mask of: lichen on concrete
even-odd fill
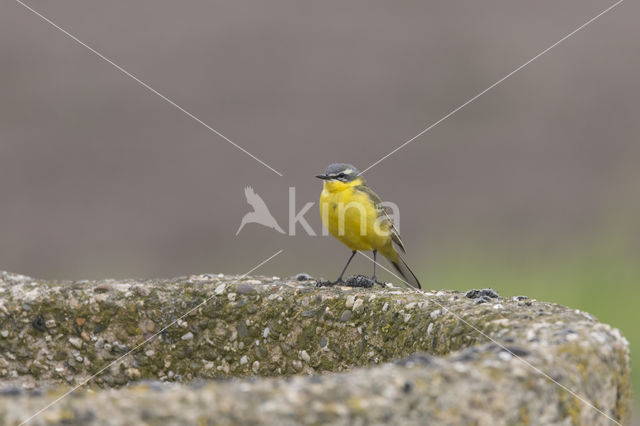
[[[588,313],[523,297],[505,299],[487,290],[464,293],[452,291],[417,291],[393,287],[381,288],[317,287],[310,276],[304,280],[220,275],[195,275],[168,280],[121,280],[49,282],[0,271],[0,424],[18,424],[73,386],[89,382],[32,420],[34,424],[81,423],[145,422],[150,424],[215,423],[319,423],[352,424],[355,418],[367,423],[526,424],[610,424],[606,416],[625,422],[630,416],[630,376],[628,343],[617,330],[599,322]]]

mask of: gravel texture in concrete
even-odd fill
[[[491,289],[466,291],[418,291],[389,286],[383,288],[317,287],[314,278],[242,277],[223,275],[196,275],[168,280],[120,280],[51,282],[0,271],[0,424],[19,424],[76,386],[87,383],[31,419],[29,424],[239,424],[381,424],[614,424],[609,418],[625,423],[630,417],[631,392],[628,342],[617,330],[599,322],[588,313],[523,297],[502,298]]]

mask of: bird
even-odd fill
[[[337,280],[333,284],[341,282],[346,270],[357,251],[373,251],[373,275],[372,280],[376,283],[376,257],[378,252],[388,260],[409,286],[421,289],[421,283],[402,258],[396,247],[405,254],[405,248],[398,232],[385,208],[381,206],[382,200],[368,185],[355,166],[344,163],[333,163],[326,168],[325,172],[315,176],[324,181],[319,205],[322,222],[329,232],[352,251],[351,255]]]
[[[248,186],[245,189],[245,196],[248,204],[253,207],[253,211],[245,214],[241,221],[241,223],[236,233],[237,236],[246,223],[257,223],[276,230],[282,234],[285,233],[271,214],[266,204],[260,196],[254,191],[252,187]]]

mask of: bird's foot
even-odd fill
[[[379,285],[383,288],[386,288],[387,286],[385,282],[378,281],[375,275],[370,279],[374,282],[374,283]]]
[[[370,288],[374,286],[377,282],[371,278],[363,275],[357,275],[349,277],[346,281],[344,285],[351,287],[355,287]]]
[[[333,282],[329,281],[321,280],[316,282],[316,287],[329,287],[333,286],[340,285],[351,287],[370,288],[374,287],[377,284],[381,286],[382,288],[386,288],[386,283],[379,281],[374,278],[361,275],[357,275],[349,277],[345,280],[339,279]]]
[[[316,287],[328,287],[345,284],[343,280],[342,279],[338,279],[338,280],[332,282],[330,281],[320,280],[316,282]]]

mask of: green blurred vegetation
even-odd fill
[[[424,286],[431,289],[430,283],[437,283],[438,288],[458,289],[462,291],[472,288],[492,287],[503,297],[525,295],[531,298],[558,303],[586,311],[596,316],[600,321],[618,328],[629,341],[632,351],[640,345],[640,330],[638,326],[640,293],[640,265],[637,258],[637,248],[625,238],[613,238],[609,237],[550,249],[512,249],[480,247],[476,244],[468,244],[462,248],[440,251],[440,255],[423,265],[420,276]],[[635,396],[640,392],[640,360],[632,358],[632,376]],[[634,421],[639,418],[635,409]],[[640,408],[636,399],[635,406]]]

